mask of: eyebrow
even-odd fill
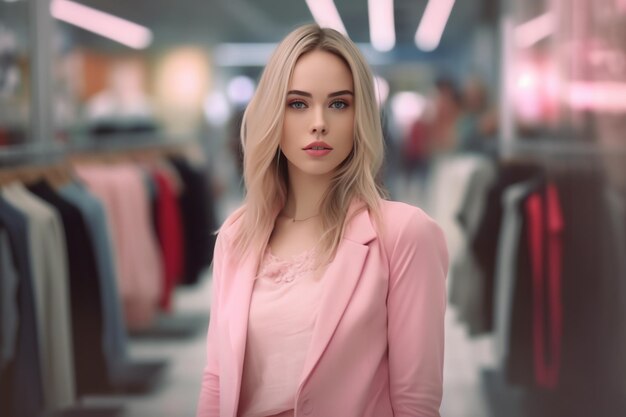
[[[349,90],[341,90],[329,94],[328,97],[330,98],[345,95],[350,95],[354,96],[353,92]],[[300,95],[306,97],[312,98],[312,94],[304,91],[298,90],[291,90],[286,94],[289,95]]]

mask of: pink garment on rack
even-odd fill
[[[152,225],[149,201],[142,171],[137,167],[130,164],[121,164],[113,166],[91,166],[79,165],[74,168],[79,177],[97,197],[101,199],[110,218],[110,224],[119,273],[119,284],[127,326],[131,329],[140,329],[150,326],[153,322],[158,309],[158,302],[161,295],[163,282],[162,261],[159,254],[157,242]]]

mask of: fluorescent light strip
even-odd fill
[[[368,0],[368,9],[371,43],[376,50],[384,52],[391,50],[395,46],[396,38],[395,34],[394,9],[393,0]]]
[[[517,45],[522,48],[527,48],[547,37],[554,32],[555,27],[554,14],[549,12],[516,27],[515,32],[515,41]]]
[[[135,49],[143,49],[150,45],[152,41],[152,32],[145,27],[110,14],[83,5],[69,0],[52,0],[50,7],[51,15],[57,19],[84,29],[120,43]]]
[[[316,23],[321,27],[326,27],[334,29],[347,36],[347,32],[335,5],[333,0],[306,0],[306,3]]]
[[[425,51],[431,51],[436,49],[439,44],[454,4],[456,0],[429,0],[417,30],[415,37],[415,43],[418,48]]]

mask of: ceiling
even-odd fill
[[[299,24],[312,21],[312,17],[304,0],[110,0],[77,0],[81,3],[113,14],[146,26],[154,33],[153,48],[167,47],[173,44],[187,43],[210,46],[220,43],[257,42],[277,42],[293,28]],[[444,49],[464,42],[472,28],[491,13],[498,0],[458,0],[454,6],[440,48]],[[413,39],[427,0],[394,0],[396,38],[398,47],[414,47]],[[367,0],[334,0],[350,37],[356,42],[369,42]],[[77,28],[68,28],[76,41],[80,44],[105,48],[119,48],[112,42]]]

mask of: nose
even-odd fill
[[[315,112],[315,113],[311,128],[311,133],[315,135],[326,135],[328,130],[323,112],[323,110],[319,110]]]

